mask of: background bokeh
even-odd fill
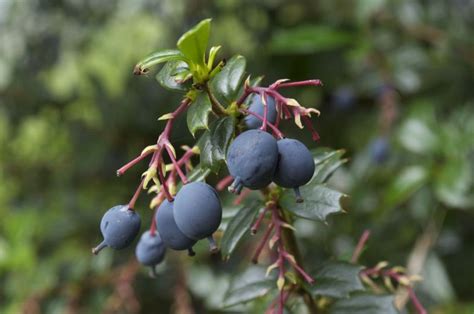
[[[154,50],[174,47],[179,35],[203,18],[213,17],[212,44],[223,45],[222,56],[245,55],[250,73],[264,76],[265,85],[279,78],[304,79],[321,78],[324,88],[303,88],[289,92],[304,105],[317,107],[323,113],[314,123],[322,138],[318,145],[346,149],[347,164],[332,177],[330,184],[352,196],[345,205],[348,214],[332,217],[328,226],[298,219],[296,225],[308,268],[314,268],[329,257],[348,258],[363,230],[369,229],[373,232],[360,262],[370,266],[384,259],[421,273],[425,280],[416,288],[423,303],[434,313],[474,313],[474,305],[474,29],[474,3],[469,0],[424,0],[297,1],[177,0],[101,1],[87,0],[28,1],[0,0],[0,313],[163,313],[193,309],[198,313],[220,313],[220,303],[230,277],[249,263],[249,250],[245,245],[227,264],[207,254],[205,245],[197,248],[198,254],[193,260],[182,254],[169,254],[157,280],[147,278],[147,271],[136,264],[132,248],[117,252],[105,250],[98,256],[92,256],[89,249],[101,240],[97,224],[105,210],[119,203],[126,203],[134,191],[144,166],[137,167],[118,180],[114,171],[154,141],[164,124],[156,119],[176,106],[180,96],[163,90],[152,77],[134,77],[131,72],[136,61]],[[174,145],[191,144],[193,140],[182,121],[173,135]],[[309,134],[290,126],[284,131],[312,145]],[[146,225],[152,215],[143,196],[138,207]]]

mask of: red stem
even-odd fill
[[[245,188],[239,195],[238,197],[234,199],[233,204],[234,205],[240,205],[243,200],[252,192],[252,190]]]
[[[225,177],[217,183],[216,188],[218,191],[222,191],[226,189],[233,181],[234,179],[231,175]]]
[[[314,79],[310,80],[301,81],[291,82],[287,82],[279,84],[275,87],[276,89],[290,87],[309,86],[321,86],[324,84],[318,79]]]
[[[182,171],[179,164],[178,163],[175,158],[172,150],[167,143],[166,145],[165,143],[165,148],[169,156],[174,167],[174,168],[180,177],[180,178],[183,183],[184,184],[188,183],[188,179],[187,178]]]
[[[268,207],[265,207],[261,213],[259,215],[253,226],[251,228],[251,234],[255,235],[257,232],[261,223],[263,220],[268,210]]]
[[[279,139],[283,138],[284,136],[282,132],[272,124],[268,122],[267,123],[267,124],[272,130]],[[243,108],[239,110],[246,114],[250,114],[258,118],[259,120],[264,121],[264,117],[263,117],[256,113]]]
[[[146,157],[152,153],[155,152],[151,150],[146,152],[145,153],[138,156],[117,170],[117,176],[121,176],[122,175],[128,170],[135,165],[141,161]]]
[[[356,263],[358,260],[361,254],[363,249],[364,249],[365,245],[368,240],[370,236],[370,230],[364,230],[353,253],[351,260],[352,263]]]
[[[150,234],[153,236],[155,236],[156,230],[156,217],[158,210],[159,206],[157,206],[154,211],[154,215],[153,213],[152,218],[150,229]]]
[[[428,313],[419,300],[414,291],[411,287],[408,287],[408,292],[410,296],[410,298],[418,314],[426,314]]]
[[[266,99],[266,95],[267,94],[263,93],[260,95],[262,99],[262,103],[264,107],[264,113],[262,123],[262,127],[261,125],[260,130],[266,131],[268,120],[268,105]]]
[[[262,251],[270,236],[274,226],[273,226],[272,222],[267,228],[267,229],[260,242],[252,258],[252,262],[255,264],[259,263],[258,262],[259,255],[260,255]]]
[[[128,206],[130,210],[134,210],[135,204],[140,194],[143,189],[143,183],[144,181],[142,180],[137,188],[128,205]]]

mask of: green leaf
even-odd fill
[[[173,50],[164,50],[153,53],[138,62],[135,68],[135,74],[140,74],[136,72],[139,70],[147,72],[151,66],[170,61],[179,61],[179,60],[183,61],[184,57],[179,50]]]
[[[399,313],[394,305],[394,297],[391,295],[374,295],[365,293],[361,293],[352,296],[347,299],[338,299],[331,307],[329,313],[334,314],[395,314]]]
[[[235,126],[235,120],[232,116],[227,116],[217,120],[211,125],[210,132],[210,138],[212,145],[212,149],[213,159],[217,161],[225,160],[226,156],[227,149],[234,132]]]
[[[190,182],[199,181],[204,181],[206,178],[211,172],[209,169],[204,169],[199,165],[195,167],[194,168],[187,176],[187,177]]]
[[[211,19],[205,19],[199,23],[187,32],[181,36],[177,43],[179,49],[185,57],[195,64],[200,65],[205,65],[205,55],[208,44],[210,32],[211,24]]]
[[[197,144],[200,150],[200,166],[204,169],[208,169],[212,172],[217,173],[220,167],[220,163],[214,160],[212,150],[212,144],[210,138],[210,131],[205,131],[202,135]]]
[[[459,157],[455,157],[448,160],[436,173],[434,188],[436,196],[439,200],[448,206],[456,208],[469,208],[473,206],[474,202],[474,198],[472,188],[473,180],[472,176],[473,170],[467,159]]]
[[[177,82],[177,78],[176,75],[183,73],[189,72],[189,70],[186,63],[182,61],[171,61],[166,63],[156,76],[156,78],[160,85],[167,89],[177,91],[187,91],[188,89],[186,85],[181,83]]]
[[[439,140],[437,136],[433,131],[426,123],[419,119],[411,118],[404,122],[399,131],[398,136],[399,141],[404,148],[411,152],[419,154],[433,154],[437,149],[439,145]]]
[[[385,206],[391,207],[401,203],[405,201],[414,193],[426,183],[429,177],[429,173],[426,169],[421,166],[412,166],[404,169],[386,190],[386,192],[384,200]]]
[[[335,298],[347,298],[352,292],[364,290],[364,287],[360,279],[359,274],[362,268],[361,266],[339,261],[324,264],[315,276],[316,284],[310,287],[311,292],[316,296],[327,296]]]
[[[190,106],[187,113],[187,125],[190,132],[194,136],[197,130],[204,129],[208,129],[208,116],[212,109],[211,103],[208,97],[205,93],[201,92],[198,95],[196,99]]]
[[[216,97],[222,104],[227,105],[236,100],[239,90],[242,85],[244,77],[246,65],[246,59],[242,56],[238,55],[232,57],[226,64],[222,70],[212,79],[210,83],[212,92],[216,95]]]
[[[343,212],[340,202],[342,197],[347,195],[331,189],[323,185],[317,184],[310,184],[299,188],[304,199],[304,202],[300,203],[296,203],[294,194],[292,190],[288,189],[283,192],[280,202],[283,207],[296,215],[300,217],[312,220],[325,222],[328,215]]]
[[[325,182],[334,172],[337,169],[342,165],[347,162],[347,159],[341,159],[342,155],[346,152],[343,150],[333,151],[324,153],[320,155],[315,156],[315,165],[316,163],[314,175],[309,184],[320,184]]]
[[[221,249],[223,257],[227,258],[231,255],[238,244],[243,238],[250,228],[252,223],[254,219],[257,215],[261,205],[259,202],[255,202],[247,206],[242,207],[231,219],[228,223],[221,241]]]
[[[245,272],[236,276],[231,282],[225,297],[223,306],[227,307],[250,301],[264,296],[275,287],[275,275],[266,277],[265,274],[265,268],[257,266],[253,266],[248,268],[247,268]]]
[[[354,37],[348,33],[336,30],[332,27],[320,25],[307,25],[305,26],[301,26],[291,29],[277,31],[271,40],[270,44],[270,48],[272,52],[280,54],[295,53],[313,53],[335,49],[344,46],[353,42]]]

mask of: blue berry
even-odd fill
[[[221,222],[222,216],[222,209],[220,200],[214,188],[203,182],[192,182],[185,185],[180,189],[175,198],[173,211],[173,215],[177,226],[185,236],[194,240],[198,240],[210,237],[218,228]]]
[[[372,141],[372,142],[369,149],[372,160],[374,162],[378,164],[381,164],[387,160],[389,156],[390,150],[389,142],[387,138],[385,137],[379,137]]]
[[[278,185],[285,188],[294,188],[298,202],[302,202],[303,200],[300,194],[299,189],[300,186],[304,185],[310,181],[315,171],[315,164],[311,153],[303,143],[294,139],[282,139],[277,142],[279,155],[278,162],[273,181]]]
[[[197,242],[189,238],[183,234],[176,224],[173,213],[173,202],[170,202],[166,199],[159,207],[155,216],[157,229],[165,245],[169,248],[176,250],[191,250],[190,253],[192,252],[191,248]]]
[[[278,159],[278,149],[277,142],[273,136],[266,132],[259,130],[248,130],[236,137],[229,147],[227,155],[227,164],[230,174],[234,177],[234,181],[229,190],[238,194],[244,186],[251,189],[260,189],[265,187],[272,182]]]
[[[264,107],[261,95],[255,94],[251,99],[250,104],[248,110],[257,114],[264,118]],[[277,113],[276,106],[274,98],[267,95],[266,97],[267,109],[267,121],[274,125],[277,117]],[[248,129],[259,129],[262,125],[262,121],[253,115],[249,114],[244,119],[245,124]]]
[[[163,261],[165,254],[166,249],[164,244],[159,234],[156,231],[153,235],[149,230],[143,233],[136,247],[135,254],[139,262],[144,265],[151,267],[151,274],[155,276],[155,266]]]
[[[92,250],[93,254],[98,254],[98,252],[107,246],[116,249],[122,249],[128,246],[135,238],[140,230],[141,222],[139,215],[135,211],[130,209],[127,205],[119,205],[109,209],[104,215],[100,224],[100,229],[104,239],[99,245]]]

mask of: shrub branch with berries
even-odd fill
[[[328,262],[312,273],[304,269],[302,255],[298,247],[293,221],[297,218],[326,222],[328,215],[343,212],[340,202],[345,195],[324,184],[334,171],[347,161],[342,158],[343,150],[317,149],[310,150],[299,140],[285,137],[279,127],[283,121],[292,121],[298,127],[309,131],[314,141],[320,140],[311,120],[320,113],[317,109],[303,107],[296,99],[285,97],[283,93],[286,89],[309,86],[320,87],[323,83],[317,79],[293,82],[287,79],[281,79],[266,87],[261,85],[262,77],[252,77],[246,73],[246,59],[236,55],[227,61],[217,59],[220,46],[213,47],[207,52],[212,20],[208,19],[201,22],[181,37],[177,43],[177,49],[156,52],[139,62],[132,72],[136,75],[147,75],[155,65],[164,65],[155,77],[162,87],[185,95],[175,110],[158,118],[166,123],[155,144],[147,147],[135,158],[116,171],[118,176],[124,175],[130,168],[143,161],[148,161],[148,167],[128,204],[114,206],[105,213],[99,226],[104,240],[92,250],[95,255],[106,247],[121,249],[130,245],[140,232],[141,221],[134,205],[143,189],[154,195],[149,205],[155,212],[151,225],[142,235],[136,247],[136,256],[140,263],[151,268],[151,274],[156,275],[155,266],[163,261],[166,250],[186,250],[190,256],[196,255],[192,247],[201,239],[207,239],[212,253],[221,252],[224,259],[228,259],[247,233],[255,234],[262,232],[248,261],[258,264],[265,250],[270,261],[265,270],[257,266],[251,266],[231,283],[223,305],[229,307],[270,296],[266,312],[282,314],[285,308],[291,311],[296,299],[303,300],[308,312],[330,311],[336,313],[345,313],[352,308],[355,314],[366,308],[373,312],[396,313],[390,294],[400,286],[408,290],[418,312],[424,311],[412,288],[413,279],[400,268],[386,269],[386,264],[366,269],[355,264],[369,236],[362,237],[351,261]],[[181,156],[170,140],[175,120],[185,115],[190,133],[194,136],[201,133],[193,147],[183,146]],[[242,206],[226,223],[222,223],[223,207],[218,193],[237,193],[232,205]],[[215,188],[204,181],[209,174],[222,175]],[[225,224],[223,235],[216,239],[213,234]],[[383,276],[385,289],[374,281]],[[198,155],[199,164],[192,163]]]

